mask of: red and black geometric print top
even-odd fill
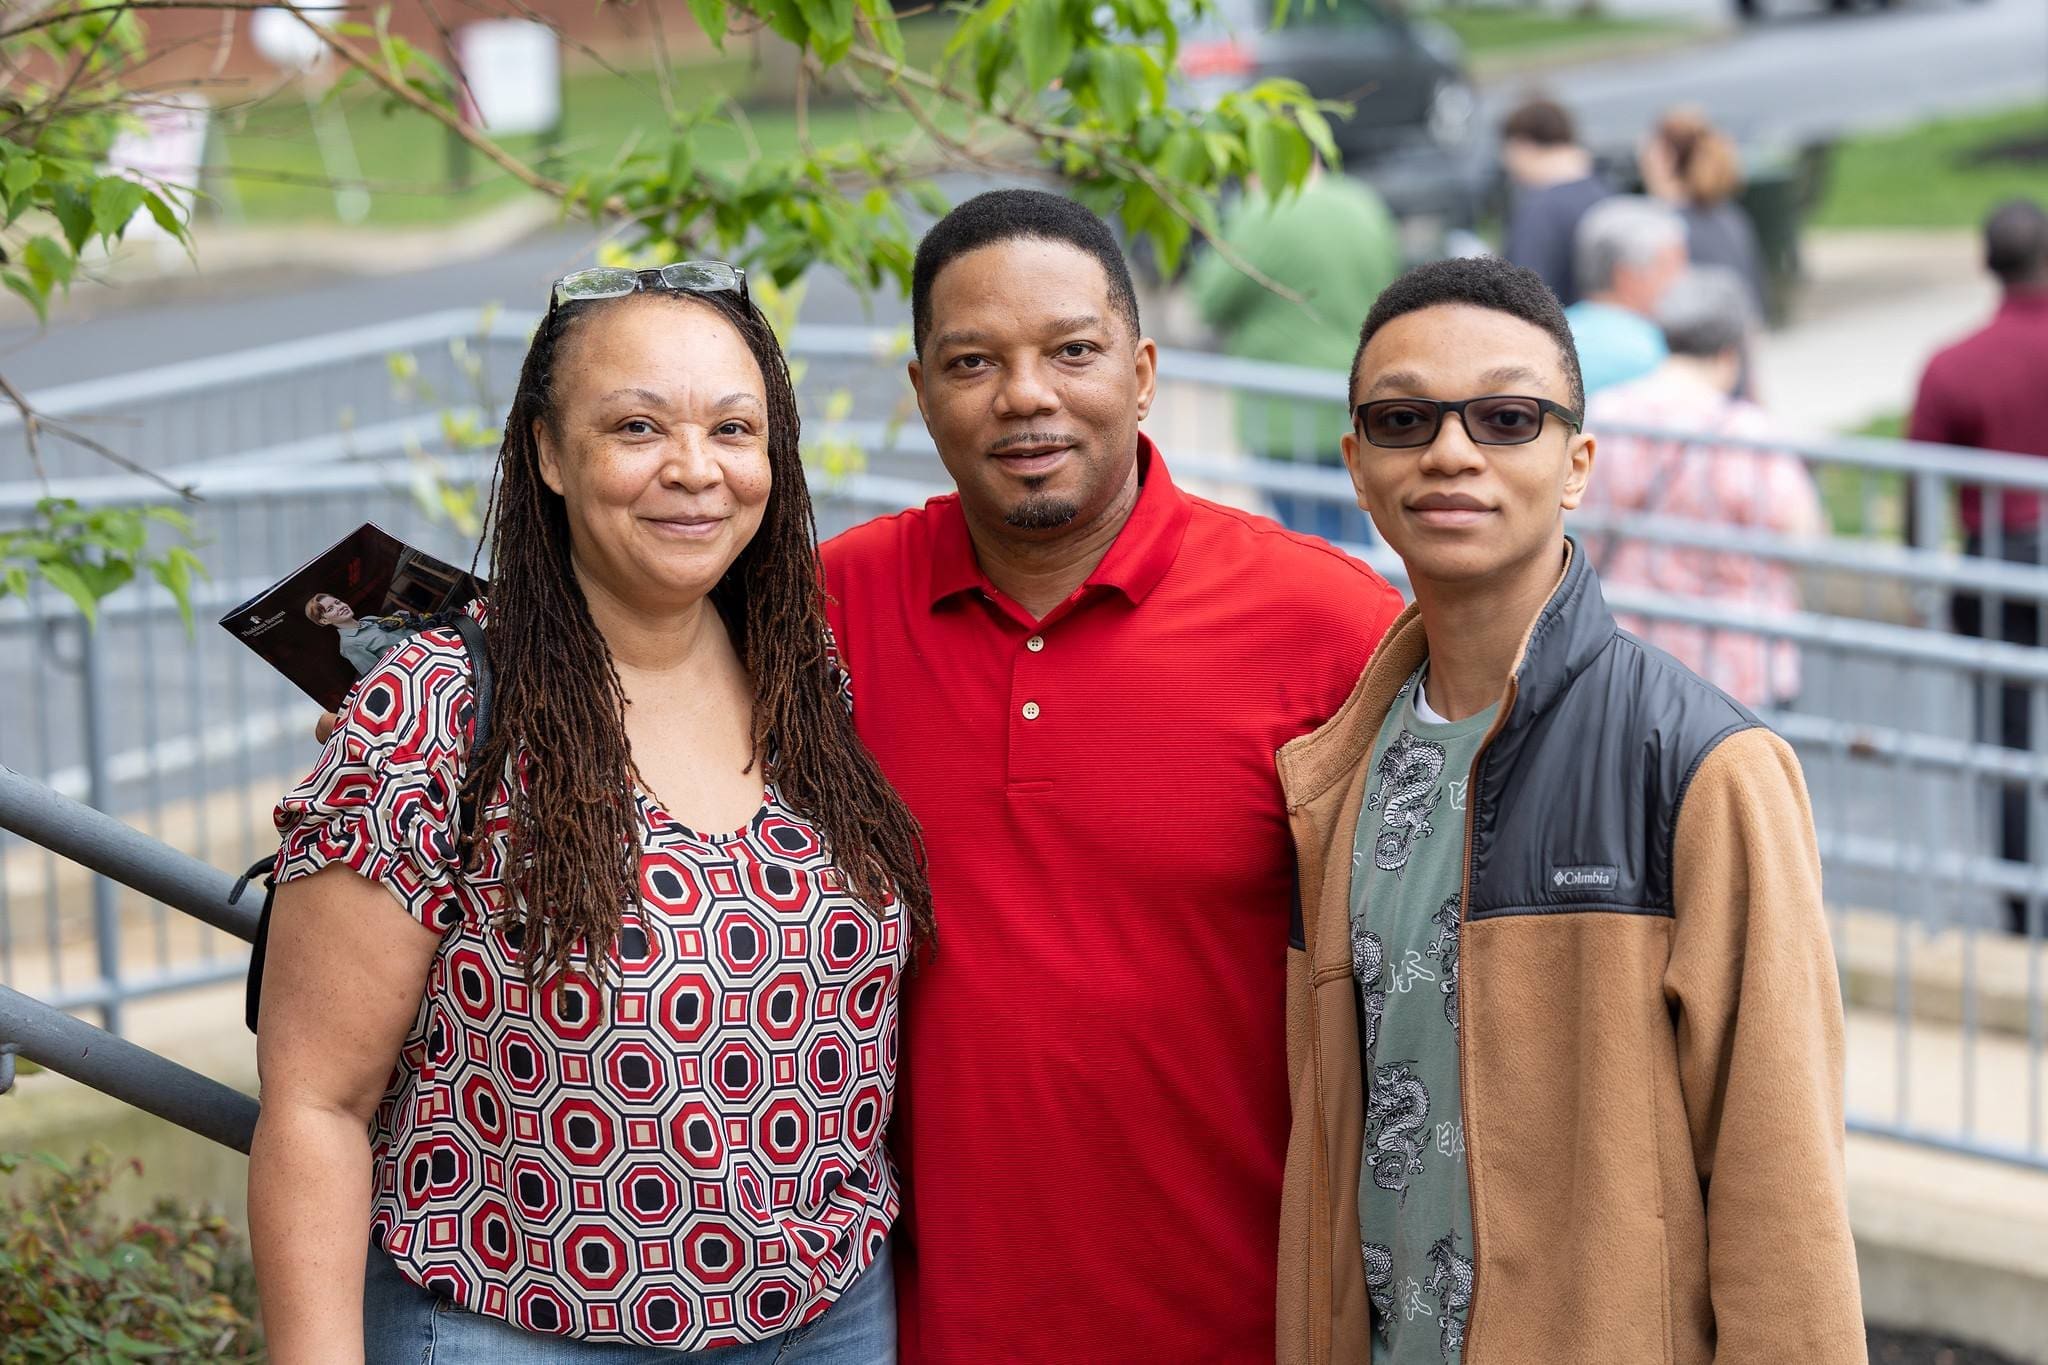
[[[897,1178],[884,1147],[898,1063],[898,982],[906,934],[896,904],[879,916],[850,895],[817,830],[770,791],[746,828],[708,836],[683,827],[642,794],[640,906],[623,924],[604,1011],[585,978],[555,974],[530,991],[522,975],[518,933],[493,922],[504,906],[505,788],[479,813],[481,869],[465,874],[453,856],[459,786],[472,716],[467,655],[453,630],[437,630],[397,647],[354,691],[316,768],[278,806],[281,881],[337,863],[386,886],[414,917],[443,933],[421,1006],[373,1125],[374,1233],[407,1276],[465,1307],[541,1333],[696,1350],[769,1338],[821,1314],[877,1255],[899,1210]]]

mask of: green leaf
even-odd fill
[[[93,188],[91,199],[94,230],[104,237],[118,238],[143,204],[147,189],[141,184],[118,177],[103,177]]]
[[[1299,126],[1327,167],[1334,170],[1341,166],[1341,159],[1327,119],[1319,109],[1309,105],[1303,105],[1295,111]]]
[[[1268,195],[1277,198],[1299,182],[1310,166],[1309,142],[1297,128],[1269,115],[1261,115],[1248,131],[1247,146],[1251,169]]]
[[[12,565],[0,572],[0,597],[11,596],[26,598],[30,590],[30,582],[26,569]],[[5,1174],[9,1168],[0,1165],[0,1174]]]
[[[979,99],[984,106],[992,104],[998,84],[1010,63],[1013,46],[1007,31],[996,30],[989,33],[975,48],[975,88]]]
[[[174,1348],[166,1345],[146,1342],[133,1337],[122,1331],[116,1329],[109,1332],[105,1340],[106,1348],[116,1360],[138,1360],[164,1356],[172,1353]]]
[[[65,185],[57,189],[52,199],[51,210],[62,228],[66,242],[74,252],[83,248],[93,232],[94,210],[86,194],[73,186]]]
[[[1107,121],[1115,128],[1128,128],[1135,123],[1145,96],[1146,76],[1138,54],[1126,48],[1098,48],[1092,53],[1093,83],[1098,105]]]
[[[1015,0],[990,0],[985,4],[973,10],[959,23],[943,51],[942,60],[949,60],[971,47],[977,46],[984,36],[997,30],[1014,5]]]
[[[830,66],[843,58],[850,49],[854,35],[854,0],[795,0],[808,29],[810,46],[824,64]]]
[[[4,173],[0,173],[0,189],[4,189],[6,196],[11,200],[35,185],[42,177],[42,162],[32,154],[21,154],[14,157],[7,163]]]
[[[1072,29],[1065,21],[1064,0],[1020,0],[1013,31],[1024,66],[1026,84],[1034,91],[1043,91],[1055,77],[1063,73],[1073,56],[1076,44]]]
[[[907,54],[901,29],[890,0],[864,0],[863,7],[868,17],[871,32],[884,53],[893,60],[902,62]]]
[[[809,27],[802,9],[802,0],[756,0],[754,7],[773,32],[799,46],[809,46]]]
[[[51,238],[39,234],[29,239],[22,249],[23,262],[38,285],[46,291],[52,281],[69,284],[75,268],[75,258]]]
[[[175,239],[184,240],[187,234],[187,225],[169,201],[155,191],[146,191],[144,201],[158,227]]]
[[[60,560],[49,560],[38,565],[43,577],[50,585],[70,598],[92,626],[97,626],[97,600],[77,570]]]
[[[723,52],[723,43],[727,28],[728,12],[725,0],[688,0],[690,11],[715,48]]]
[[[47,322],[47,294],[45,290],[39,289],[27,278],[17,271],[9,269],[0,272],[0,282],[31,305],[40,322]]]

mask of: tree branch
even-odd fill
[[[1109,142],[1051,124],[1030,120],[1013,111],[992,111],[989,116],[1036,142],[1075,146],[1106,163],[1114,165],[1157,195],[1174,213],[1236,269],[1270,292],[1313,311],[1305,297],[1259,270],[1234,247],[1211,232],[1149,166]],[[901,85],[914,85],[964,108],[979,109],[979,101],[925,72],[909,67],[880,51],[855,45],[847,59],[880,72],[895,91],[899,101],[923,127],[930,116]]]
[[[356,49],[353,45],[309,18],[305,8],[291,0],[275,0],[275,7],[291,12],[331,51],[392,96],[456,133],[487,159],[525,186],[548,195],[575,209],[579,203],[567,185],[537,172],[506,151],[496,142],[382,67],[379,63]],[[623,214],[629,211],[621,196],[612,196],[598,205],[586,205],[593,217],[604,213]]]
[[[30,32],[97,15],[113,15],[129,11],[168,10],[210,10],[251,11],[277,7],[273,0],[117,0],[119,2],[51,13],[31,5],[16,7],[34,10],[34,16],[0,31],[0,43]],[[323,12],[351,12],[361,7],[349,2],[313,6]]]
[[[21,415],[26,449],[38,481],[47,485],[47,474],[40,455],[39,437],[46,432],[81,446],[120,468],[143,478],[188,501],[202,500],[192,487],[173,483],[157,472],[141,465],[80,431],[75,426],[48,418],[38,413],[14,384],[0,374],[0,396],[15,407]]]

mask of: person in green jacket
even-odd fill
[[[1382,289],[1402,272],[1403,262],[1397,226],[1383,200],[1368,184],[1344,175],[1319,171],[1295,194],[1273,198],[1254,187],[1224,215],[1223,238],[1235,254],[1270,279],[1300,295],[1306,305],[1277,294],[1241,271],[1220,250],[1207,253],[1191,273],[1192,299],[1202,319],[1218,333],[1223,349],[1231,356],[1339,371],[1347,369],[1358,337],[1354,319],[1364,316]],[[1349,414],[1339,402],[1244,397],[1239,398],[1238,427],[1244,449],[1267,459],[1339,465],[1339,439],[1349,426]],[[1338,505],[1274,494],[1275,515],[1292,528],[1335,538],[1342,532]]]

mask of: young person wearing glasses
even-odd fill
[[[351,694],[317,767],[278,807],[282,847],[258,1038],[264,1104],[250,1163],[251,1225],[270,1352],[276,1361],[618,1365],[701,1351],[732,1364],[885,1365],[896,1357],[889,1235],[901,1195],[884,1143],[896,1076],[898,972],[932,923],[917,827],[855,735],[830,656],[792,389],[781,350],[732,267],[715,262],[565,276],[526,357],[496,470],[486,636],[496,698],[487,738],[470,753],[479,696],[459,633],[433,629],[396,648]],[[463,804],[482,811],[464,838]]]
[[[1491,258],[1425,265],[1385,290],[1364,323],[1350,384],[1355,426],[1342,445],[1360,504],[1411,573],[1415,603],[1390,630],[1349,700],[1323,728],[1282,748],[1279,765],[1298,848],[1304,934],[1290,967],[1290,1053],[1294,1101],[1281,1266],[1283,1357],[1313,1362],[1626,1365],[1728,1361],[1863,1362],[1866,1353],[1842,1168],[1842,1020],[1807,795],[1792,750],[1744,709],[1669,657],[1616,628],[1592,571],[1563,528],[1595,465],[1573,339],[1557,301],[1534,273]]]

